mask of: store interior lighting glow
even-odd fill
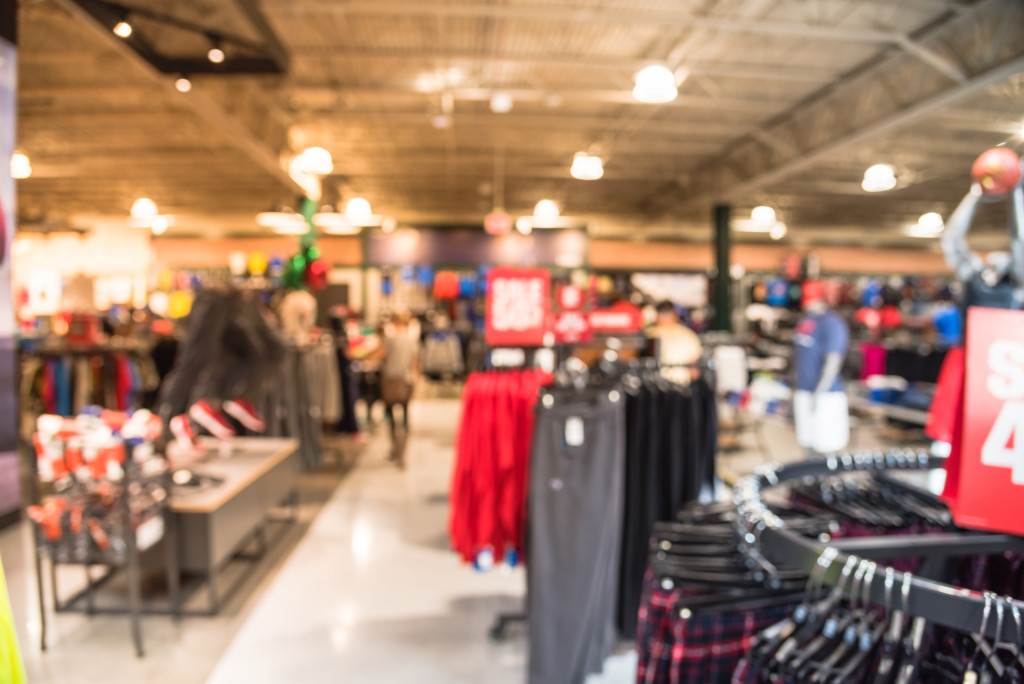
[[[493,94],[490,100],[490,107],[493,113],[508,113],[513,107],[514,102],[511,94],[505,91],[498,91]]]
[[[331,153],[323,147],[309,147],[304,150],[298,155],[296,167],[302,172],[311,175],[324,176],[330,174],[333,170],[333,161]]]
[[[131,36],[134,28],[126,20],[122,19],[116,23],[113,29],[114,34],[125,39]]]
[[[28,156],[22,153],[16,152],[11,156],[10,169],[12,178],[17,179],[24,179],[30,177],[32,172],[32,168]]]
[[[633,95],[635,99],[641,102],[655,104],[670,102],[676,98],[678,93],[675,76],[671,70],[662,65],[653,65],[644,68],[636,74]]]
[[[384,233],[392,233],[397,226],[397,220],[392,217],[385,217],[381,223],[381,228]]]
[[[211,36],[210,38],[212,45],[207,53],[207,57],[209,61],[215,64],[219,64],[224,62],[226,57],[221,44],[219,37]]]
[[[532,232],[533,222],[529,216],[522,216],[517,219],[515,223],[516,230],[523,235],[528,235]]]
[[[355,197],[348,201],[344,212],[346,217],[353,225],[360,226],[369,225],[373,220],[373,214],[371,204],[365,199],[361,197]]]
[[[344,214],[335,211],[329,206],[325,206],[313,216],[312,220],[314,225],[322,230],[326,233],[336,235],[350,235],[360,233],[360,226],[353,225]]]
[[[431,125],[438,130],[444,130],[449,128],[452,124],[452,117],[447,114],[437,114],[431,118]]]
[[[556,222],[560,215],[560,210],[556,202],[549,199],[542,199],[535,205],[532,223],[532,227],[550,227]]]
[[[259,226],[271,229],[274,233],[284,235],[305,235],[309,230],[308,224],[301,215],[289,209],[285,210],[262,212],[257,215],[255,220]]]
[[[780,221],[776,221],[769,230],[769,235],[772,240],[780,240],[785,237],[788,232],[788,228],[786,224]]]
[[[893,189],[897,184],[897,180],[895,174],[895,170],[891,165],[885,164],[875,164],[865,171],[862,183],[862,188],[868,192],[883,192]]]
[[[768,227],[772,226],[776,223],[777,217],[775,210],[769,206],[762,205],[754,208],[751,213],[751,219],[755,224]]]
[[[184,93],[190,92],[192,88],[192,82],[186,76],[182,76],[175,80],[175,87],[179,92]]]
[[[596,180],[601,178],[604,172],[603,161],[599,156],[594,155],[590,155],[584,152],[577,152],[574,156],[570,172],[572,177],[581,180]]]
[[[135,219],[153,219],[159,215],[157,205],[149,198],[143,197],[135,200],[130,209],[130,216]]]
[[[917,224],[908,227],[905,232],[911,237],[926,238],[932,238],[939,237],[942,233],[944,229],[944,221],[941,215],[936,212],[928,212],[919,217]]]
[[[153,218],[151,225],[151,230],[154,235],[162,235],[166,232],[170,224],[168,217],[164,216],[157,216]]]

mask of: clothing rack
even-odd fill
[[[842,540],[825,544],[796,534],[764,503],[763,492],[786,482],[857,472],[881,473],[900,470],[922,470],[943,467],[945,458],[933,456],[926,451],[906,449],[883,453],[863,451],[832,456],[822,461],[811,461],[782,466],[776,465],[761,466],[752,475],[742,478],[734,488],[734,502],[741,513],[737,522],[752,554],[760,554],[769,561],[810,573],[816,570],[825,586],[834,587],[841,585],[842,568],[851,559],[880,559],[914,556],[947,557],[963,555],[1024,551],[1024,539],[1008,535],[979,533],[899,536]],[[1018,644],[1020,636],[1013,621],[1007,620],[998,635],[996,620],[987,620],[993,597],[898,571],[894,576],[897,586],[905,582],[908,589],[904,605],[904,612],[953,629],[978,628],[977,634]],[[886,605],[888,599],[883,581],[870,584],[865,595],[878,605]],[[998,597],[1000,601],[1024,611],[1024,602]]]

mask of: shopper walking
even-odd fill
[[[405,314],[398,314],[392,321],[392,334],[384,339],[382,347],[382,357],[380,370],[381,394],[392,437],[392,459],[400,465],[404,465],[404,446],[409,427],[408,410],[414,384],[420,372],[420,360],[418,340],[411,336],[409,325],[409,317]],[[402,433],[400,441],[395,413],[395,407],[400,407],[402,416]]]

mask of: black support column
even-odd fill
[[[725,204],[719,204],[714,207],[713,214],[715,233],[715,250],[717,271],[714,290],[715,294],[714,298],[715,314],[713,322],[713,329],[728,331],[732,330],[731,291],[731,236],[730,229],[731,205]]]

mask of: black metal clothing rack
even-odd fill
[[[783,466],[761,466],[755,473],[740,480],[734,489],[734,502],[740,514],[737,524],[751,553],[760,554],[769,561],[809,573],[816,568],[824,584],[831,587],[840,586],[842,569],[850,559],[882,559],[908,556],[938,558],[1011,551],[1024,552],[1024,538],[1004,534],[956,533],[848,539],[822,543],[787,530],[786,523],[769,509],[763,499],[763,492],[789,481],[859,472],[883,472],[895,470],[921,470],[942,467],[945,460],[922,451],[909,449],[887,452],[860,452],[843,454],[820,461],[812,461]],[[894,579],[899,585],[906,580],[909,587],[904,610],[909,614],[924,618],[933,623],[960,630],[969,629],[983,635],[1016,644],[1020,639],[1016,625],[1007,619],[998,635],[996,620],[984,620],[994,597],[898,571]],[[867,589],[871,601],[884,606],[887,600],[884,582],[874,582]],[[997,600],[1024,611],[1024,602],[1001,597]]]

